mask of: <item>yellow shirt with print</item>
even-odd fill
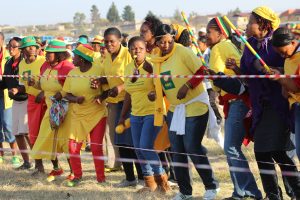
[[[285,59],[284,68],[284,74],[289,75],[294,75],[300,64],[300,47],[298,51],[292,57]],[[288,100],[289,100],[290,106],[297,102],[300,102],[300,93],[293,93],[289,92],[290,96]]]
[[[92,89],[90,86],[90,78],[77,78],[67,77],[64,84],[63,89],[63,93],[70,93],[76,96],[84,96],[85,99],[82,104],[72,103],[72,107],[69,109],[68,114],[71,115],[70,138],[76,140],[77,142],[81,142],[85,141],[87,136],[100,121],[102,118],[107,116],[107,111],[106,106],[104,102],[100,105],[94,101],[96,96],[101,95],[103,88],[101,87],[97,89]],[[71,76],[75,75],[90,76],[95,75],[100,76],[102,69],[98,66],[94,65],[86,72],[81,72],[78,66],[67,74]]]
[[[113,62],[111,56],[109,53],[106,57],[103,63],[104,71],[104,75],[111,76],[123,76],[125,68],[132,60],[131,56],[127,48],[121,45],[121,47],[119,53]],[[111,89],[115,87],[124,84],[124,79],[125,78],[122,77],[118,78],[107,78],[108,84],[110,89]],[[124,90],[119,93],[117,97],[111,98],[113,97],[109,97],[106,101],[110,103],[117,103],[124,100],[125,94],[125,90]]]
[[[45,61],[46,61],[44,56],[37,56],[36,60],[33,62],[29,64],[26,63],[24,58],[20,63],[19,66],[19,75],[36,75],[34,76],[40,75],[40,71],[41,67]],[[27,93],[34,96],[36,96],[42,91],[30,86],[28,86],[28,78],[24,77],[21,77],[20,80],[20,84],[24,85]],[[32,79],[38,80],[37,76]]]
[[[161,64],[161,75],[191,75],[195,74],[198,69],[200,68],[201,64],[201,60],[189,49],[181,45],[177,45],[174,54],[167,60]],[[184,104],[200,95],[204,91],[204,85],[200,84],[195,88],[189,90],[185,98],[181,100],[177,99],[177,94],[179,90],[189,79],[187,78],[161,78],[162,87],[165,94],[168,100],[171,104],[169,110],[174,113],[175,106],[180,104]],[[208,110],[207,105],[201,102],[195,102],[186,106],[186,117],[190,117],[199,116],[205,114]]]
[[[235,73],[232,69],[227,69],[225,64],[227,59],[230,58],[235,59],[236,63],[239,68],[240,66],[241,53],[240,52],[230,40],[223,40],[217,44],[211,49],[209,65],[210,68],[217,73],[222,72],[227,75],[235,75]],[[221,96],[223,96],[228,93],[224,92],[226,91],[221,90]],[[220,91],[220,89],[214,86],[213,89],[217,91]]]
[[[149,101],[148,96],[147,96],[150,91],[155,91],[153,79],[151,78],[138,78],[136,82],[131,82],[131,78],[125,78],[125,90],[131,95],[132,115],[137,116],[139,116],[154,115],[155,109],[155,102],[153,102]],[[136,67],[135,66],[134,62],[133,61],[125,67],[125,76],[132,75]],[[143,69],[143,63],[142,65],[138,67],[140,75],[145,75],[149,74],[148,72]]]
[[[4,109],[8,109],[12,107],[12,105],[13,101],[10,98],[8,94],[8,89],[4,89],[3,91],[4,97],[3,96],[4,100]],[[4,74],[5,66],[6,62],[10,59],[10,55],[8,51],[9,50],[6,50],[3,46],[2,49],[4,51],[1,63],[2,74]]]

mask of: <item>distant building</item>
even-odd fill
[[[296,21],[300,21],[300,9],[289,9],[285,11],[280,14],[280,18],[282,22]]]
[[[234,15],[229,17],[229,18],[231,21],[237,28],[245,30],[247,25],[249,21],[250,13],[237,13],[239,14],[234,14]]]

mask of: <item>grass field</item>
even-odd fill
[[[163,199],[170,199],[176,194],[177,190],[173,190],[170,194],[164,195],[154,193],[138,194],[136,188],[129,188],[121,189],[113,187],[113,184],[118,182],[124,178],[123,172],[105,174],[107,177],[107,182],[101,185],[96,182],[93,162],[89,153],[83,153],[87,158],[83,158],[83,170],[84,168],[83,180],[77,188],[69,188],[65,186],[65,176],[60,177],[59,179],[51,183],[46,182],[46,176],[34,180],[31,176],[32,171],[17,171],[13,169],[10,163],[10,153],[7,152],[5,158],[6,162],[0,166],[0,199],[53,199],[57,200],[62,199],[105,199],[109,200],[130,199],[138,200]],[[231,195],[233,187],[231,182],[226,159],[222,151],[214,141],[205,139],[204,144],[207,148],[209,152],[208,156],[210,160],[221,189],[217,199],[222,199]],[[245,154],[249,160],[250,166],[256,178],[258,185],[262,190],[261,183],[253,153],[253,146],[251,145],[244,149]],[[193,171],[193,177],[194,199],[200,199],[204,192],[204,188],[198,175],[194,169]],[[64,155],[59,158],[64,169],[69,169]],[[46,161],[45,166],[47,172],[51,171],[51,163]],[[284,199],[288,199],[286,195]],[[67,175],[68,171],[64,174]]]

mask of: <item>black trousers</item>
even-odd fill
[[[138,175],[138,179],[141,180],[143,180],[143,175],[141,167],[139,163],[137,162],[132,162],[124,161],[122,163],[126,177],[126,180],[129,181],[133,181],[137,178],[135,178],[134,169],[134,165],[135,165]],[[119,154],[121,159],[133,159],[138,160],[134,149],[122,147],[119,147]]]
[[[297,168],[294,163],[290,157],[288,157],[287,152],[283,151],[278,151],[274,152],[255,152],[255,155],[259,170],[260,170],[260,174],[264,190],[266,194],[270,200],[283,200],[282,196],[281,191],[278,184],[278,180],[275,169],[275,162],[278,163],[284,178],[289,184],[296,198],[300,198],[300,177]]]

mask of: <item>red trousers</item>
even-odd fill
[[[93,129],[90,134],[91,144],[91,149],[93,157],[95,168],[98,183],[99,182],[101,182],[105,181],[104,167],[103,150],[102,143],[103,145],[103,138],[105,133],[106,123],[106,117],[101,119],[99,123]],[[82,142],[77,142],[74,140],[69,139],[69,146],[70,162],[74,175],[75,178],[81,178],[82,176],[82,171],[80,155],[80,151],[82,146]]]
[[[47,109],[47,107],[44,100],[40,103],[35,103],[35,96],[31,95],[28,95],[28,103],[27,107],[28,115],[28,120],[29,136],[30,144],[33,146],[38,136],[41,123],[45,113]]]

